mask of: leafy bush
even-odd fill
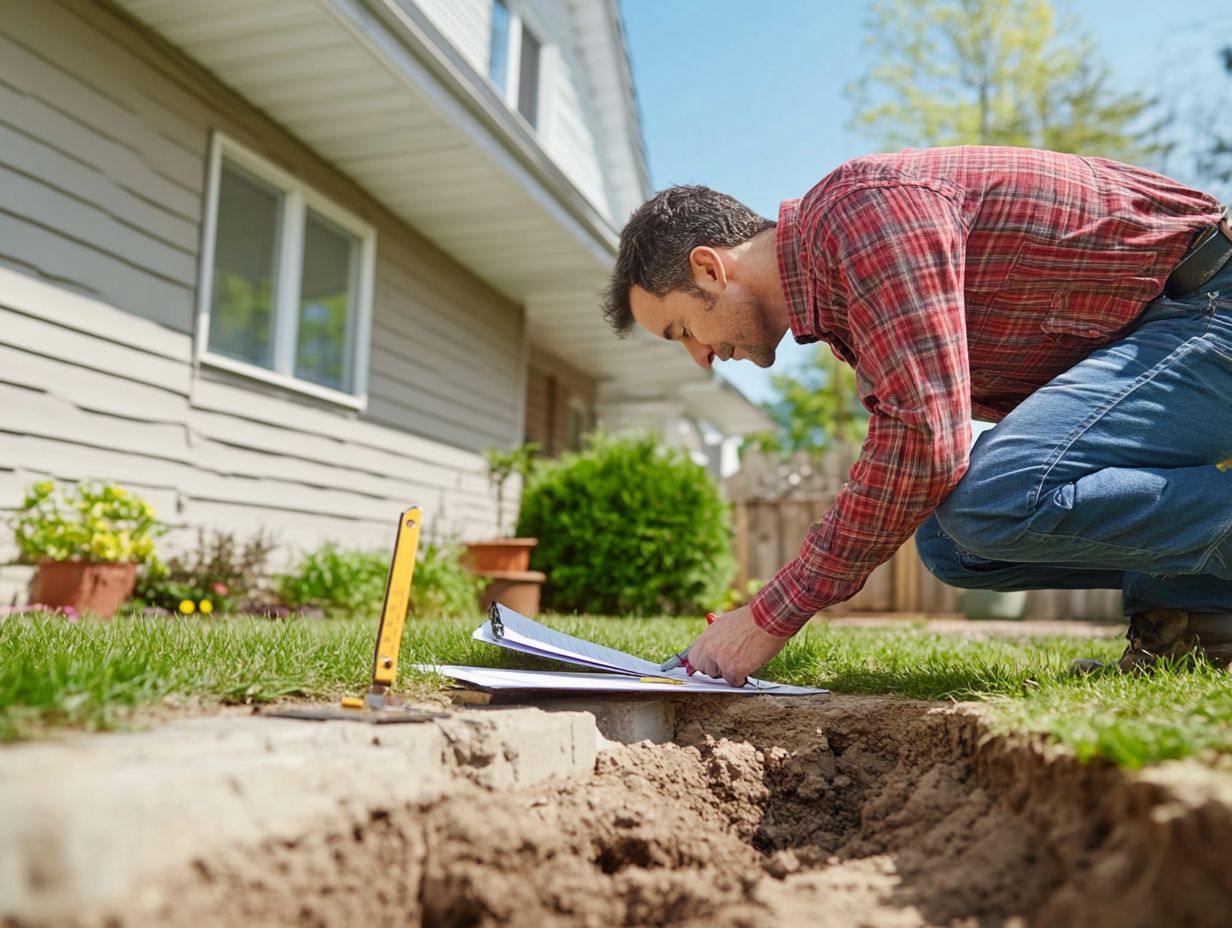
[[[478,596],[485,581],[473,575],[461,565],[461,546],[431,543],[420,546],[412,587],[410,612],[418,616],[455,616],[473,614],[478,615]]]
[[[27,491],[21,507],[10,520],[23,561],[35,563],[44,558],[59,561],[147,562],[154,557],[154,539],[165,530],[149,503],[120,486],[87,481],[65,488],[57,495],[55,482],[49,480],[34,484]]]
[[[607,614],[642,614],[702,612],[718,603],[733,573],[729,509],[712,477],[682,453],[662,448],[653,437],[609,438],[594,436],[583,454],[568,454],[539,468],[524,491],[517,534],[539,538],[532,565],[549,573],[544,592],[545,605],[557,610]]]
[[[389,556],[386,552],[344,549],[328,541],[316,550],[305,553],[289,572],[276,578],[276,589],[281,599],[292,608],[311,606],[353,614],[380,612],[389,565]]]
[[[280,598],[291,608],[315,607],[357,615],[366,614],[378,616],[382,607],[389,566],[388,551],[344,549],[328,542],[320,548],[303,556],[288,573],[277,578],[276,585]],[[459,548],[429,543],[419,547],[411,593],[410,612],[419,615],[461,614],[475,612],[479,581],[466,572],[459,562]]]
[[[276,545],[274,537],[262,531],[241,543],[234,533],[216,530],[208,534],[199,528],[195,548],[168,558],[164,563],[154,559],[139,573],[134,598],[134,605],[158,607],[189,614],[196,611],[208,614],[214,612],[251,611],[265,606],[263,588],[267,562]]]

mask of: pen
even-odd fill
[[[640,682],[647,683],[657,683],[677,685],[683,685],[686,681],[668,677],[644,676],[640,678]]]
[[[687,648],[660,664],[660,671],[667,671],[680,667],[684,667],[687,671],[689,667],[687,659],[689,649]],[[715,613],[711,612],[706,615],[706,621],[708,626],[712,624],[718,618]]]

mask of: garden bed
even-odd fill
[[[363,809],[303,837],[203,859],[164,893],[174,903],[141,917],[116,911],[117,923],[173,925],[329,924],[552,925],[934,925],[1077,924],[1088,925],[1224,925],[1232,883],[1225,864],[1232,849],[1232,787],[1226,775],[1187,761],[1133,774],[1103,762],[1084,764],[1040,739],[989,734],[979,708],[878,697],[831,696],[813,699],[679,700],[674,743],[612,745],[601,753],[593,776],[497,792],[464,782],[431,803]]]

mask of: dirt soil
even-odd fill
[[[1102,764],[1084,765],[1038,742],[989,737],[976,710],[888,699],[833,696],[819,699],[693,700],[679,702],[676,744],[612,745],[602,752],[593,777],[499,795],[468,783],[441,801],[410,807],[371,810],[365,820],[330,824],[296,842],[281,842],[221,860],[203,860],[164,891],[168,901],[150,925],[448,926],[706,926],[716,928],[762,925],[899,926],[1226,925],[1232,893],[1232,808],[1228,778],[1190,764],[1159,778],[1132,776]],[[116,912],[109,925],[143,924]]]

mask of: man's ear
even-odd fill
[[[693,273],[694,282],[705,293],[717,293],[727,286],[727,271],[721,254],[716,250],[708,246],[696,246],[690,253],[690,263]]]

